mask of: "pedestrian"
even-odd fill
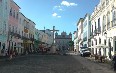
[[[113,68],[115,72],[116,70],[116,53],[115,53],[112,60],[113,64]]]
[[[13,49],[11,49],[10,52],[10,61],[12,59],[13,53]]]
[[[8,55],[8,50],[6,48],[5,53],[6,58]]]

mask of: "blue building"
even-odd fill
[[[7,45],[8,33],[8,23],[9,9],[9,1],[11,0],[0,0],[0,56],[3,55],[1,56],[5,55],[5,52],[7,48],[8,44]]]
[[[83,47],[90,47],[91,44],[90,41],[91,43],[90,38],[90,32],[91,28],[90,30],[91,26],[90,19],[90,14],[86,14],[84,18],[83,25]]]

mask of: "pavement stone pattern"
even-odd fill
[[[100,63],[102,64],[94,62],[89,60],[86,58],[79,56],[72,56],[79,61],[79,62],[85,66],[87,67],[85,68],[88,68],[91,72],[92,73],[116,73],[116,72],[113,71],[113,68],[112,70],[108,64],[104,64]]]
[[[80,55],[64,55],[66,56],[62,55],[39,55],[35,54],[37,55],[31,55],[21,56],[17,57],[10,61],[8,60],[1,60],[0,63],[0,73],[116,73],[113,70],[108,67],[107,66],[109,65],[101,63],[96,63],[87,59],[87,58],[79,56]]]
[[[69,56],[59,55],[28,55],[30,56],[25,56],[14,59],[10,61],[6,60],[7,61],[1,61],[0,64],[0,73],[91,73],[90,70],[89,70],[84,66],[77,60],[73,57],[68,55]]]

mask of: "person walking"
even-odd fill
[[[12,59],[13,55],[13,49],[11,49],[10,52],[10,61]]]
[[[113,68],[115,72],[116,70],[116,53],[115,53],[112,60],[113,64]]]

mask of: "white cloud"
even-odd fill
[[[53,13],[52,16],[55,17],[60,18],[62,17],[57,14],[57,13]]]
[[[54,6],[53,8],[54,10],[63,11],[63,7],[61,6]]]
[[[71,3],[67,1],[62,1],[61,4],[62,5],[69,7],[70,6],[77,6],[77,4],[75,3]]]
[[[59,18],[61,18],[61,16],[56,16]]]
[[[75,3],[70,3],[71,6],[77,6],[77,4]]]
[[[53,13],[52,16],[56,17],[57,15],[57,13]]]

